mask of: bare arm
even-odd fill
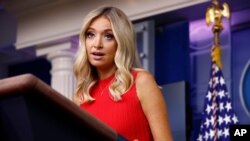
[[[140,71],[137,76],[136,80],[137,94],[142,106],[144,112],[147,118],[154,140],[155,141],[171,141],[173,140],[167,116],[167,111],[165,101],[163,95],[160,90],[153,77],[149,72],[144,71]]]

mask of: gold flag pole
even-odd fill
[[[229,18],[230,16],[230,12],[229,7],[227,3],[223,3],[223,9],[220,9],[219,3],[218,0],[212,0],[212,5],[207,8],[206,15],[206,22],[208,26],[213,22],[214,22],[214,24],[212,30],[214,34],[214,44],[212,50],[211,57],[212,55],[212,61],[214,61],[218,66],[221,70],[222,66],[221,59],[220,60],[221,54],[221,48],[219,40],[219,35],[222,30],[223,30],[222,19],[224,17]]]
[[[223,75],[222,70],[222,66],[220,58],[220,54],[221,46],[219,41],[219,37],[220,33],[223,29],[222,21],[223,17],[229,18],[229,6],[225,3],[223,3],[223,9],[221,9],[217,0],[212,0],[212,5],[207,8],[206,15],[206,22],[208,26],[213,22],[214,24],[212,28],[214,35],[214,42],[211,53],[211,60],[212,58],[211,66],[211,70],[208,88],[205,98],[205,104],[200,128],[200,132],[197,138],[197,141],[210,140],[214,141],[223,140],[230,140],[230,132],[229,134],[230,125],[239,123],[237,116],[233,112],[232,107],[226,108],[228,104],[231,105],[229,96]]]
[[[212,49],[211,55],[213,63],[214,63],[220,68],[218,69],[222,69],[221,56],[221,45],[220,47],[219,37],[220,33],[223,29],[222,20],[223,17],[225,17],[229,18],[230,15],[229,8],[228,4],[224,3],[223,4],[223,9],[220,9],[219,2],[216,0],[212,0],[212,5],[208,7],[207,11],[206,12],[206,22],[208,26],[213,22],[214,22],[214,24],[212,30],[214,34],[214,43]],[[213,119],[213,123],[212,125],[214,133],[214,137],[213,139],[214,141],[218,141],[219,137],[218,134],[218,117],[217,113],[218,107],[217,100],[216,81],[216,77],[214,77],[216,74],[216,70],[214,69],[212,69],[212,105],[213,109],[212,111]],[[214,66],[211,67],[214,68]]]

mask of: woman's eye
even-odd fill
[[[108,40],[112,40],[114,38],[113,34],[105,34],[105,38]]]
[[[90,32],[86,32],[86,37],[89,38],[93,38],[94,37],[94,33]]]

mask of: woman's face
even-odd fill
[[[91,65],[92,65],[97,68],[102,69],[106,69],[115,67],[114,59],[117,47],[117,43],[114,37],[110,21],[106,18],[106,17],[102,16],[93,20],[90,24],[85,34],[86,38],[86,44],[88,59]]]

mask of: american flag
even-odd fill
[[[205,104],[204,109],[202,115],[202,119],[200,129],[200,131],[198,135],[197,141],[228,141],[230,140],[229,129],[230,125],[239,123],[238,119],[233,110],[230,98],[227,89],[223,75],[221,70],[213,60],[212,63],[212,67],[211,72],[208,89],[205,99]]]

